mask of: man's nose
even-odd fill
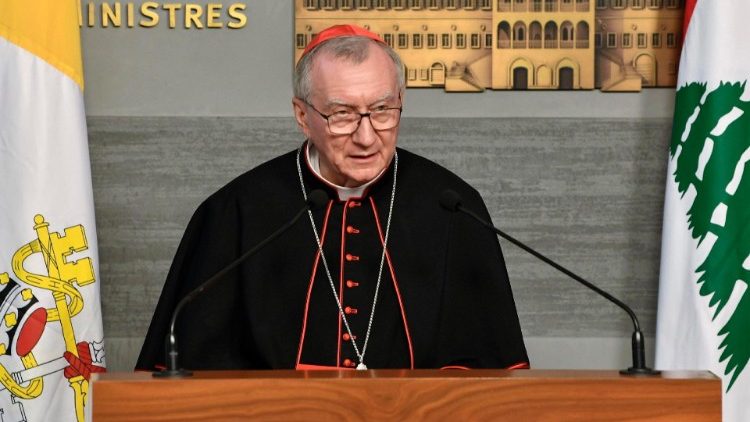
[[[359,126],[352,136],[354,142],[360,145],[364,146],[368,146],[374,143],[377,139],[377,133],[374,129],[369,115],[365,115],[367,116],[362,116]]]

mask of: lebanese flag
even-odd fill
[[[709,370],[723,379],[723,413],[725,421],[750,421],[750,321],[750,233],[750,85],[750,0],[689,0],[686,5],[686,29],[679,70],[665,199],[656,347],[656,366],[661,369]]]
[[[0,412],[2,421],[84,421],[89,408],[89,381],[92,373],[104,371],[103,335],[99,294],[97,243],[83,95],[83,78],[78,17],[78,0],[0,0]]]

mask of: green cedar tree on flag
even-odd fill
[[[85,421],[90,413],[89,381],[93,373],[104,371],[105,365],[97,264],[97,243],[83,96],[83,76],[77,0],[0,0],[0,340],[0,421]]]
[[[750,85],[750,0],[688,0],[685,6],[685,37],[680,63],[666,186],[656,344],[656,366],[660,369],[708,369],[723,379],[723,415],[725,421],[750,421],[750,293],[747,289],[750,278]]]

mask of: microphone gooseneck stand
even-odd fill
[[[444,190],[439,200],[442,207],[452,212],[461,212],[468,215],[490,230],[532,255],[610,301],[625,311],[631,319],[635,330],[632,335],[632,356],[633,366],[619,372],[625,375],[657,375],[661,373],[647,367],[645,357],[645,342],[637,316],[631,308],[623,302],[595,285],[555,262],[499,229],[462,205],[460,195],[452,190]]]
[[[321,208],[327,204],[329,197],[325,191],[317,189],[310,192],[304,207],[288,222],[282,226],[262,241],[239,257],[182,298],[178,303],[173,312],[170,324],[169,333],[166,339],[166,369],[151,373],[155,377],[187,377],[192,376],[192,372],[179,367],[179,356],[175,331],[175,323],[182,309],[205,290],[213,285],[228,273],[286,231],[296,223],[308,210]]]

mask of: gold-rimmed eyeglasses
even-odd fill
[[[360,125],[362,118],[368,117],[374,130],[381,131],[392,129],[399,125],[402,109],[402,107],[396,107],[380,106],[366,113],[360,113],[351,109],[340,110],[327,115],[319,111],[309,102],[305,101],[305,103],[327,121],[329,130],[332,134],[343,135],[350,135],[356,132]]]

